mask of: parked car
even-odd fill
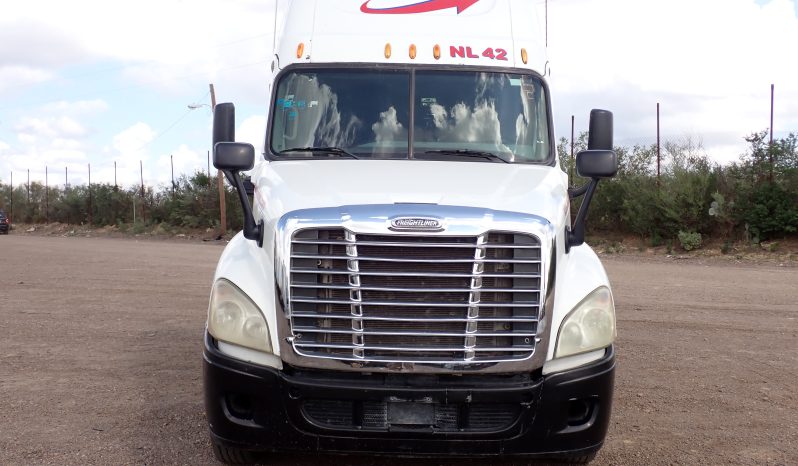
[[[8,234],[11,228],[10,218],[6,214],[1,208],[0,211],[0,234]]]

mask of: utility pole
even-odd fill
[[[770,145],[772,145],[774,140],[774,133],[773,129],[774,125],[774,105],[775,89],[775,85],[771,83],[771,101],[770,124]],[[772,163],[772,157],[771,159],[771,165]]]
[[[30,171],[31,170],[27,169],[27,201],[28,207],[29,209],[30,199]]]
[[[89,202],[88,217],[88,222],[90,226],[93,225],[93,211],[92,200],[91,177],[91,167],[88,163],[88,198]]]
[[[48,167],[46,166],[45,186],[46,202],[46,210],[45,214],[46,218],[46,223],[49,223],[49,186]]]
[[[118,188],[117,181],[117,163],[118,162],[114,161],[114,186],[115,192]]]
[[[68,178],[68,167],[65,166],[65,189],[66,191],[69,187]]]
[[[14,188],[13,179],[13,171],[11,171],[10,174],[10,189],[11,187],[10,202],[11,205],[10,210],[10,215],[12,220],[12,222],[14,217],[13,212],[13,208],[14,204],[13,199]]]
[[[225,200],[224,177],[222,171],[218,169],[217,180],[219,194],[220,208],[220,235],[223,236],[226,232],[227,221],[226,216],[226,204]],[[216,100],[214,85],[212,83],[208,86],[210,87],[211,105],[212,111],[215,112]]]
[[[170,154],[171,175],[172,191],[172,195],[174,199],[175,193],[175,189],[174,172],[173,159],[173,155]]]
[[[661,161],[660,124],[660,105],[661,104],[657,103],[657,185],[660,185]]]
[[[146,209],[145,190],[143,180],[143,163],[140,159],[140,167],[141,187],[142,207],[141,212],[142,210],[142,224],[146,224]]]

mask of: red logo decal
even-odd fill
[[[423,13],[447,9],[456,7],[458,15],[480,0],[429,0],[403,6],[376,9],[368,7],[368,3],[372,0],[367,0],[361,7],[362,13],[375,14],[412,14]]]

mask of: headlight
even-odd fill
[[[208,328],[209,333],[217,340],[265,352],[272,353],[272,349],[268,325],[262,313],[250,298],[229,281],[221,279],[214,284],[209,305]]]
[[[565,357],[604,348],[612,344],[616,336],[615,315],[613,299],[610,290],[605,287],[600,287],[591,293],[580,303],[576,306],[562,322],[555,351],[555,358]]]

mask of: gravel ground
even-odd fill
[[[214,464],[203,414],[201,368],[202,335],[212,272],[222,249],[220,244],[188,241],[138,241],[131,239],[38,237],[16,234],[0,237],[0,332],[4,337],[0,359],[0,464]],[[798,464],[798,267],[624,256],[604,258],[615,290],[619,330],[615,404],[607,443],[593,464]],[[321,459],[333,464],[446,465],[445,461],[334,457]],[[274,462],[283,465],[318,464],[319,457],[278,456]],[[512,464],[482,460],[455,464]]]

